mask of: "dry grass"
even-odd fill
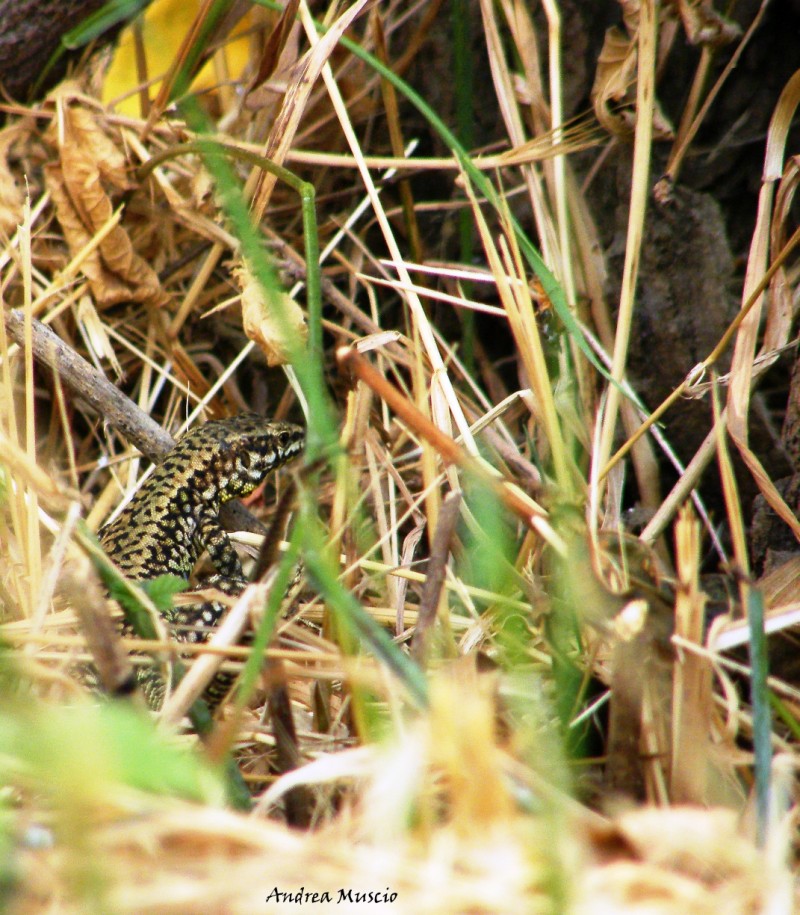
[[[228,159],[292,299],[301,304],[309,281],[307,345],[294,306],[280,298],[289,320],[270,321],[275,295],[257,288],[262,275],[209,160],[179,147],[196,134],[197,109],[170,110],[165,87],[138,117],[118,114],[74,81],[35,106],[9,105],[0,147],[0,301],[25,314],[15,341],[0,323],[0,529],[4,656],[0,751],[7,803],[0,838],[9,848],[3,878],[11,910],[148,912],[361,911],[343,892],[373,891],[395,912],[792,912],[798,692],[792,683],[769,680],[783,717],[765,736],[765,708],[749,698],[750,668],[730,649],[751,640],[742,609],[764,610],[771,630],[797,621],[796,575],[754,583],[730,451],[740,454],[768,501],[795,531],[800,526],[747,442],[747,418],[754,381],[790,341],[796,237],[786,227],[796,174],[784,147],[800,84],[793,79],[777,106],[767,141],[765,180],[737,320],[701,367],[686,364],[686,381],[663,408],[688,393],[716,398],[716,425],[668,497],[660,495],[656,450],[669,444],[638,403],[625,376],[655,137],[664,129],[655,89],[659,42],[683,40],[676,20],[657,21],[650,3],[601,58],[593,119],[563,120],[558,5],[544,3],[550,29],[541,34],[524,3],[479,4],[502,137],[485,155],[402,156],[414,133],[401,91],[336,39],[345,32],[402,76],[442,23],[441,10],[355,4],[320,38],[303,1],[297,6],[301,26],[283,31],[264,9],[251,24],[276,37],[259,59],[256,39],[248,74],[270,71],[278,90],[253,84],[249,95],[222,88],[205,99],[220,140],[243,154]],[[181,730],[175,706],[158,717],[97,704],[67,673],[89,655],[75,613],[108,603],[76,534],[79,515],[96,531],[144,472],[143,442],[100,420],[89,390],[75,392],[33,356],[34,318],[46,324],[171,434],[197,421],[250,409],[296,420],[310,408],[311,449],[322,461],[298,477],[300,546],[309,575],[284,603],[253,700],[224,710],[203,742]],[[619,308],[605,301],[602,246],[570,157],[580,150],[602,158],[626,131],[634,142],[631,205]],[[704,467],[717,458],[733,559],[720,564],[733,595],[730,614],[705,630],[704,607],[711,595],[702,557],[715,533],[689,501]],[[254,162],[253,153],[298,172],[315,187],[324,307],[320,324],[297,193]],[[632,476],[651,519],[640,537],[623,530],[625,474]],[[254,796],[252,813],[224,810],[229,753]],[[480,267],[459,263],[449,226],[468,213]],[[674,181],[701,106],[693,92],[670,163]],[[436,171],[440,199],[427,202],[407,179],[421,168]],[[249,648],[196,646],[242,671]],[[252,511],[271,518],[285,486],[282,479]],[[734,349],[724,388],[712,377],[724,349]],[[275,893],[330,893],[301,907]],[[174,60],[173,78],[193,46],[188,40]],[[536,49],[551,49],[546,81]],[[219,49],[213,61],[219,81],[228,73]],[[243,534],[244,549],[255,552],[261,537]],[[264,607],[264,588],[245,598]]]

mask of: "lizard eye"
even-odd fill
[[[249,469],[252,461],[251,456],[249,452],[246,451],[241,454],[240,460],[241,464],[244,469]]]

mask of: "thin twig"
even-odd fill
[[[445,498],[442,503],[431,547],[425,584],[421,599],[416,627],[411,646],[412,657],[420,664],[424,662],[428,640],[427,635],[436,618],[452,541],[458,519],[461,500],[461,494],[452,490]]]

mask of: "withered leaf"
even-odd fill
[[[598,120],[614,136],[629,137],[633,132],[635,125],[635,91],[637,71],[638,45],[635,37],[631,38],[615,26],[606,31],[603,47],[599,57],[591,94],[595,113]],[[673,126],[655,99],[654,103],[653,124],[655,139],[671,139],[674,135]]]
[[[103,129],[95,113],[70,102],[61,94],[57,100],[59,125],[48,132],[48,138],[58,146],[58,160],[45,167],[46,181],[72,257],[82,257],[81,269],[87,278],[97,305],[109,306],[126,300],[161,305],[168,300],[156,273],[135,251],[125,226],[119,224],[110,229],[97,246],[85,251],[98,232],[108,225],[114,213],[114,206],[106,188],[107,183],[121,190],[128,187],[124,156]]]
[[[741,29],[738,24],[720,14],[713,6],[713,0],[677,0],[678,11],[690,43],[715,47],[721,47],[735,40],[741,33]]]
[[[279,308],[266,301],[260,285],[252,276],[247,268],[243,266],[233,271],[241,287],[242,315],[244,330],[248,337],[256,342],[264,354],[270,367],[288,363],[291,343],[300,340],[305,341],[308,332],[303,312],[294,300],[284,293],[280,293]]]

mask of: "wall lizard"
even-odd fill
[[[300,453],[304,444],[304,429],[286,422],[271,422],[255,414],[241,414],[228,419],[211,421],[183,435],[115,520],[102,528],[99,534],[102,547],[121,572],[133,581],[144,581],[169,573],[187,580],[202,551],[206,549],[217,573],[202,583],[236,596],[247,584],[238,555],[218,519],[221,504],[252,492],[268,474]],[[178,641],[204,642],[224,612],[223,604],[208,602],[180,608],[169,620]],[[138,677],[150,705],[160,706],[165,685],[151,668]],[[209,699],[222,699],[219,688],[210,689]]]

